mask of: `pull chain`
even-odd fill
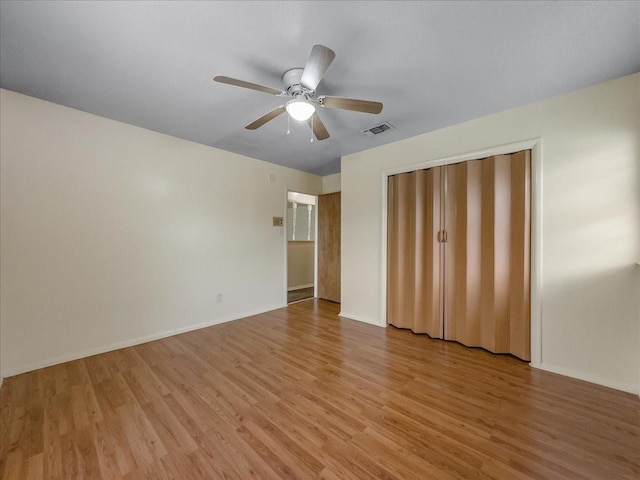
[[[310,143],[313,143],[314,141],[313,127],[313,123],[314,119],[312,115],[311,118],[311,138]]]
[[[287,114],[287,120],[288,118],[287,127],[287,133],[285,134],[289,135],[290,133],[290,115]]]

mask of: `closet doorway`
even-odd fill
[[[524,360],[531,359],[530,293],[531,223],[531,150],[393,175],[388,178],[387,229],[387,323],[442,339],[456,341],[468,346],[480,347],[495,353],[509,353]]]

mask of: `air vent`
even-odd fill
[[[372,136],[380,134],[393,129],[396,128],[388,122],[384,122],[362,131],[362,133],[368,136]]]

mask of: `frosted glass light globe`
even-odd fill
[[[314,114],[315,110],[315,106],[307,100],[303,98],[296,98],[289,101],[286,105],[286,110],[291,117],[295,120],[304,121],[310,118]]]

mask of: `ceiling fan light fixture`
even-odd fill
[[[286,110],[291,117],[295,120],[300,121],[305,121],[309,119],[315,112],[315,106],[309,101],[305,98],[298,97],[289,101],[286,105]]]
[[[292,118],[299,122],[307,122],[312,131],[311,142],[315,138],[319,140],[326,140],[331,136],[316,111],[318,106],[325,108],[344,110],[373,114],[379,114],[383,107],[382,103],[371,101],[329,96],[316,97],[316,90],[327,70],[335,58],[335,53],[329,48],[319,44],[315,44],[304,68],[293,68],[284,72],[282,79],[285,88],[282,90],[221,75],[214,76],[214,81],[274,95],[280,97],[286,97],[289,101],[273,109],[244,127],[248,130],[255,130],[287,112],[287,122]],[[287,136],[290,132],[289,123],[287,123]]]

